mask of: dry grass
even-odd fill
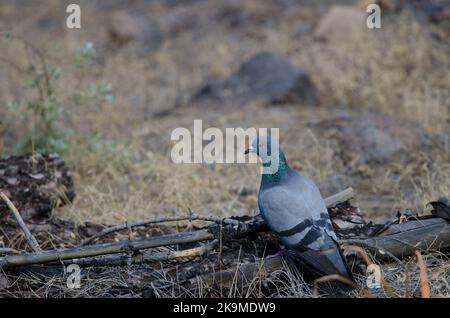
[[[392,264],[378,264],[389,290],[379,287],[371,288],[367,287],[367,277],[363,274],[355,274],[355,281],[360,290],[355,290],[347,294],[336,294],[336,290],[325,282],[318,284],[319,290],[315,289],[314,285],[311,281],[306,282],[302,273],[288,263],[284,263],[280,269],[270,272],[263,270],[263,261],[259,259],[260,269],[251,280],[240,280],[237,271],[229,284],[222,285],[218,284],[211,285],[201,278],[197,279],[193,285],[187,285],[179,278],[174,276],[170,266],[159,264],[156,269],[154,265],[135,265],[119,267],[107,267],[99,269],[91,268],[83,269],[81,275],[81,289],[72,289],[67,287],[67,275],[59,271],[51,272],[20,273],[13,275],[7,275],[9,288],[0,292],[2,296],[13,297],[146,297],[162,297],[166,298],[181,297],[203,298],[208,297],[244,298],[253,297],[277,298],[282,297],[296,298],[327,297],[341,297],[364,298],[368,297],[387,298],[422,297],[421,282],[417,258],[413,257],[405,260],[403,268]],[[431,297],[449,298],[449,276],[450,270],[449,259],[444,254],[424,254],[424,262],[427,270]],[[241,260],[238,255],[236,259],[236,265],[245,260]],[[220,256],[214,254],[209,256],[210,260]]]
[[[440,30],[436,26],[420,24],[407,12],[399,16],[387,17],[383,20],[384,26],[381,30],[356,30],[351,41],[337,41],[309,46],[302,60],[311,59],[317,83],[330,103],[348,106],[356,110],[369,110],[391,114],[400,119],[406,119],[417,123],[429,131],[437,133],[445,132],[449,133],[450,100],[449,96],[450,76],[446,70],[450,69],[449,49]]]

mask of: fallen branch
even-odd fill
[[[189,249],[174,251],[173,250],[157,251],[158,252],[147,250],[143,254],[133,255],[109,255],[93,257],[89,258],[77,259],[62,262],[67,265],[72,264],[76,264],[83,267],[100,266],[118,266],[136,264],[148,263],[185,258],[193,258],[205,255],[211,251],[216,247],[218,242],[216,239],[211,242],[201,246]]]
[[[19,251],[16,250],[12,248],[0,248],[0,254],[19,254]]]
[[[246,227],[240,221],[229,218],[224,218],[217,216],[202,216],[194,214],[187,216],[177,216],[167,217],[151,218],[144,220],[131,222],[127,222],[106,228],[98,233],[83,241],[81,245],[86,245],[101,237],[112,233],[131,228],[166,222],[187,221],[192,221],[196,220],[212,222],[220,224],[229,225],[236,227]],[[354,197],[355,193],[353,189],[350,187],[334,195],[329,197],[324,200],[326,204],[327,208],[333,207],[340,203],[347,201]],[[264,221],[260,218],[255,221],[254,228],[259,228],[264,226]],[[243,232],[246,232],[245,228]]]
[[[257,216],[246,221],[240,221],[232,219],[226,224],[215,224],[200,230],[140,239],[92,245],[38,253],[30,253],[0,257],[0,263],[7,267],[12,266],[39,264],[61,261],[73,260],[80,265],[108,265],[150,262],[183,257],[192,257],[205,250],[204,246],[193,248],[183,251],[170,251],[157,252],[149,251],[140,255],[130,255],[131,252],[150,248],[211,240],[216,240],[225,243],[263,231],[268,231],[261,217]],[[348,243],[372,248],[376,257],[396,259],[410,255],[417,249],[440,249],[450,246],[450,223],[437,217],[398,224],[394,224],[380,236],[367,238],[355,238],[350,241],[342,240],[341,244]],[[250,263],[218,273],[208,274],[208,280],[216,280],[216,275],[222,279],[239,274],[241,278],[252,277],[256,271],[261,269],[261,265],[267,270],[274,270],[281,267],[283,261],[275,257],[262,263]],[[354,195],[353,190],[346,189],[344,193],[333,196],[326,200],[329,207],[344,202]],[[174,218],[160,218],[146,221],[157,221],[164,222],[174,220]],[[216,244],[211,243],[207,249],[213,248]],[[131,223],[127,223],[124,228],[129,228]],[[113,229],[123,228],[123,224]],[[127,253],[129,255],[110,255]],[[143,224],[138,222],[134,224]]]
[[[380,249],[376,253],[375,257],[386,260],[391,256],[382,251],[386,251],[398,258],[402,258],[414,254],[416,250],[428,251],[433,250],[441,250],[450,247],[450,223],[444,219],[440,218],[429,218],[427,219],[410,221],[399,224],[393,224],[389,229],[385,231],[379,236],[368,238],[363,240],[364,244],[372,246]]]
[[[140,239],[141,240],[131,240],[72,248],[60,250],[46,251],[39,253],[27,253],[16,255],[10,255],[0,258],[0,265],[5,267],[12,266],[36,264],[48,263],[49,262],[88,257],[110,254],[115,254],[145,249],[162,246],[196,242],[215,239],[214,237],[207,229],[191,232],[187,232],[167,235]]]
[[[327,208],[330,208],[336,206],[337,204],[345,202],[351,199],[355,196],[355,192],[352,187],[350,187],[336,194],[326,198],[324,200]]]
[[[41,251],[39,244],[35,238],[31,233],[22,218],[19,212],[14,205],[9,199],[3,192],[0,192],[0,196],[4,201],[7,205],[21,229],[25,236],[26,240],[28,244],[35,253],[40,253]]]
[[[443,219],[439,218],[431,218],[423,220],[411,221],[405,223],[392,225],[390,229],[384,232],[382,236],[367,238],[347,240],[340,241],[340,244],[352,244],[368,248],[373,252],[375,257],[386,260],[392,258],[401,264],[399,258],[410,256],[417,250],[437,250],[450,247],[450,223]],[[219,282],[225,285],[230,284],[237,274],[237,279],[242,279],[249,281],[261,270],[269,272],[281,269],[283,265],[283,257],[271,257],[262,262],[260,261],[238,265],[228,269],[214,273],[209,273],[201,276],[200,279],[207,283],[211,284]]]
[[[193,214],[189,216],[179,216],[167,217],[151,218],[141,221],[127,222],[106,228],[98,233],[87,239],[83,241],[81,245],[86,245],[99,238],[112,233],[126,229],[142,226],[167,222],[186,221],[192,221],[197,220],[213,222],[222,224],[237,225],[239,224],[239,221],[231,219],[216,217],[218,216],[201,216]]]

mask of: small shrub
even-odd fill
[[[62,122],[70,105],[77,106],[94,104],[112,103],[114,98],[112,85],[106,81],[90,84],[90,91],[86,93],[79,89],[69,94],[58,91],[58,84],[63,72],[60,67],[47,61],[47,57],[42,51],[23,39],[9,35],[4,39],[10,43],[14,41],[21,45],[27,56],[25,68],[17,65],[11,57],[10,64],[15,66],[20,72],[26,83],[26,87],[31,90],[31,94],[26,94],[23,98],[10,101],[7,105],[10,111],[20,116],[24,122],[30,122],[29,128],[24,137],[15,144],[14,153],[21,154],[31,152],[51,153],[55,152],[61,154],[67,153],[70,149],[74,131],[64,126]],[[83,46],[77,56],[74,65],[82,70],[81,74],[86,76],[86,71],[97,63],[97,52],[92,43],[86,42]]]

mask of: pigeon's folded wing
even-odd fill
[[[317,213],[317,207],[311,206],[303,196],[284,187],[279,186],[269,188],[261,191],[259,195],[259,204],[262,215],[271,230],[278,235],[284,244],[293,245],[299,245],[309,248],[320,250],[324,244],[326,249],[330,238],[336,240],[332,225],[327,212]]]
[[[288,255],[293,258],[301,260],[323,274],[339,274],[353,281],[352,275],[347,265],[337,242],[328,214],[324,215],[321,213],[317,215],[311,212],[311,208],[299,195],[295,195],[287,189],[282,187],[272,187],[260,192],[259,202],[261,212],[270,229],[279,237],[288,250]],[[333,236],[327,234],[332,232]]]

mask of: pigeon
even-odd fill
[[[279,148],[278,142],[267,136],[258,136],[253,142],[250,148],[246,150],[244,154],[255,153],[262,159],[262,176],[258,199],[258,203],[261,214],[268,227],[281,241],[286,248],[288,257],[299,261],[317,273],[323,275],[337,274],[353,282],[354,280],[340,248],[324,201],[319,190],[312,180],[299,174],[289,167],[284,154]],[[346,290],[352,290],[352,286],[338,283],[340,288]]]

